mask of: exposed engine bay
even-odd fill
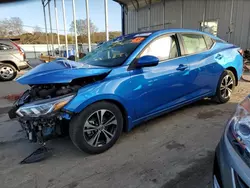
[[[77,92],[77,90],[82,86],[78,85],[73,85],[73,86],[65,84],[51,84],[49,85],[34,85],[28,90],[27,90],[19,100],[19,105],[23,105],[23,104],[39,100],[48,99],[64,95],[71,93]]]

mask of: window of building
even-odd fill
[[[141,55],[141,56],[150,55],[154,56],[159,58],[160,61],[170,59],[177,57],[178,57],[178,51],[176,42],[174,38],[175,37],[169,36],[163,36],[165,37],[160,37],[149,44],[146,48]]]
[[[212,20],[210,21],[204,21],[204,22],[202,21],[200,25],[201,29],[201,31],[202,31],[213,34],[213,35],[217,36],[218,28],[218,20]]]
[[[182,34],[183,41],[186,52],[185,55],[193,54],[201,52],[207,50],[207,47],[204,39],[202,35],[192,34]]]

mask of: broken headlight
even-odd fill
[[[71,95],[69,96],[65,97],[60,97],[49,99],[38,101],[21,106],[16,112],[16,114],[22,117],[28,116],[29,117],[37,117],[51,113],[59,110],[65,106],[74,96],[75,95]]]
[[[249,96],[238,105],[235,113],[231,120],[229,122],[229,126],[228,137],[231,143],[238,153],[244,160],[249,166],[250,164],[250,96]]]

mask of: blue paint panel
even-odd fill
[[[97,67],[71,61],[56,60],[56,61],[51,62],[39,65],[24,75],[17,79],[17,82],[21,84],[30,84],[28,85],[37,84],[47,84],[64,83],[68,83],[72,81],[73,79],[92,76],[99,75],[110,72],[112,70],[107,68]]]
[[[65,106],[64,109],[75,113],[80,113],[88,106],[98,101],[105,100],[110,100],[120,104],[125,109],[128,126],[128,130],[132,129],[137,124],[166,112],[177,108],[205,97],[213,96],[216,90],[219,78],[223,71],[228,68],[235,68],[239,80],[242,74],[243,58],[237,51],[239,48],[230,44],[221,42],[217,42],[212,49],[198,54],[181,57],[163,62],[161,62],[156,66],[133,69],[128,69],[130,65],[147,44],[157,37],[169,33],[189,32],[205,34],[199,31],[179,29],[173,29],[153,32],[149,34],[145,32],[148,36],[127,59],[122,66],[110,68],[95,67],[73,62],[53,62],[38,66],[25,75],[18,79],[18,82],[22,84],[37,84],[60,83],[67,83],[76,78],[99,75],[107,72],[107,76],[102,80],[87,85],[78,90],[77,96]],[[185,69],[181,70],[180,69],[182,65],[186,65]],[[133,34],[126,37],[133,37],[137,34]],[[218,38],[210,35],[213,39],[217,40]],[[68,119],[71,117],[65,115],[64,117]]]

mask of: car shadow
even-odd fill
[[[137,125],[129,132],[125,132],[118,142],[122,142],[125,138],[132,137],[132,135],[138,133],[147,132],[151,130],[156,124],[156,126],[166,121],[171,121],[171,118],[177,118],[181,116],[182,119],[185,116],[192,116],[194,119],[206,121],[210,119],[226,115],[225,123],[234,111],[235,108],[238,103],[237,103],[230,101],[227,103],[223,104],[219,104],[212,100],[208,98],[207,98],[200,100],[191,104],[184,106],[175,110],[171,111],[149,120],[144,122]],[[224,126],[224,123],[223,125],[220,126]],[[182,123],[185,124],[185,122]]]

